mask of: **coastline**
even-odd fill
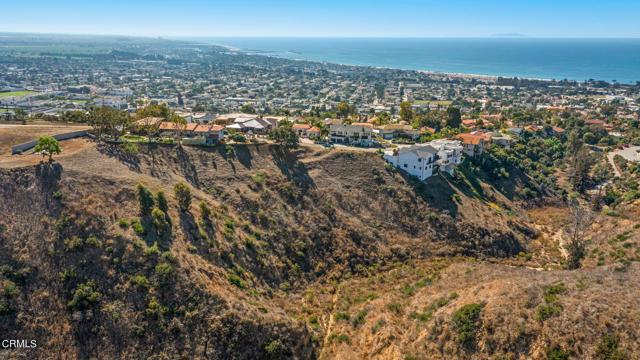
[[[211,45],[221,47],[233,52],[241,53],[245,55],[270,57],[280,59],[302,62],[308,62],[320,64],[329,64],[343,66],[366,68],[389,70],[413,72],[417,72],[432,76],[444,76],[452,78],[456,78],[472,80],[472,79],[484,81],[496,81],[500,78],[515,79],[515,78],[527,80],[549,82],[557,82],[562,80],[549,78],[541,78],[522,76],[493,75],[487,74],[478,74],[458,72],[446,72],[430,70],[417,70],[402,68],[379,66],[353,64],[324,61],[311,60],[291,58],[275,55],[276,51],[268,51],[243,49],[229,45],[217,43],[207,44],[203,45]],[[569,80],[571,81],[582,82],[577,80]]]
[[[418,72],[455,78],[468,78],[489,81],[499,78],[554,82],[570,81],[576,83],[601,82],[610,84],[635,85],[640,79],[640,39],[613,39],[609,41],[597,39],[487,38],[468,39],[464,38],[441,39],[423,38],[408,39],[330,38],[266,38],[244,37],[231,38],[218,37],[193,39],[200,43],[217,46],[231,51],[248,55],[259,55],[281,59],[348,66]]]

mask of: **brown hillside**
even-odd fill
[[[539,257],[538,250],[549,245],[546,236],[512,197],[512,191],[503,191],[464,172],[454,178],[436,176],[423,185],[386,166],[376,154],[302,148],[289,154],[272,145],[242,145],[204,149],[140,145],[140,153],[128,154],[121,147],[72,139],[73,151],[63,153],[58,163],[30,165],[39,157],[25,154],[0,165],[0,241],[3,289],[0,305],[1,332],[38,340],[38,348],[28,355],[32,358],[50,358],[53,353],[69,354],[69,358],[317,358],[365,358],[372,354],[372,341],[391,345],[379,347],[382,358],[394,358],[398,355],[436,354],[435,343],[448,348],[439,353],[463,358],[449,337],[436,339],[425,348],[409,339],[393,335],[384,341],[368,335],[374,317],[366,315],[349,328],[335,318],[345,289],[354,290],[350,297],[365,295],[365,300],[344,304],[344,311],[352,313],[367,305],[368,314],[381,314],[393,307],[397,320],[384,320],[400,329],[414,323],[405,316],[433,297],[455,291],[464,301],[488,301],[483,313],[507,300],[500,294],[511,291],[519,297],[525,286],[538,287],[565,275],[517,268],[490,264],[498,262],[537,267],[558,261],[559,254],[548,252]],[[158,232],[151,218],[141,217],[135,188],[140,182],[155,194],[162,190],[170,201],[165,233]],[[539,354],[547,338],[542,335],[521,346],[487,335],[487,340],[510,349],[494,353]],[[194,198],[188,213],[179,211],[172,187],[179,182],[188,183]],[[483,276],[473,280],[459,274],[470,259],[489,260],[473,269]],[[439,285],[437,291],[419,282],[431,266],[450,277],[445,281],[441,274],[427,282]],[[389,277],[397,268],[410,267],[412,271],[378,286],[370,279]],[[409,297],[395,298],[407,281],[419,283]],[[199,204],[204,203],[213,211],[210,221],[204,221]],[[480,295],[478,279],[486,279],[493,286]],[[346,353],[339,343],[347,343],[342,333],[352,341]],[[476,358],[485,358],[487,347],[481,347]],[[368,287],[378,293],[373,299],[366,297]],[[416,329],[415,336],[427,336]],[[540,327],[530,331],[542,334]]]

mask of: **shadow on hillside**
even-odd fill
[[[117,144],[112,144],[101,142],[99,142],[97,146],[97,150],[101,153],[110,157],[116,158],[127,166],[132,170],[139,172],[140,170],[140,160],[137,154],[133,153],[129,153],[123,150],[122,146]]]
[[[235,158],[246,168],[251,168],[252,166],[252,159],[253,157],[250,150],[247,145],[236,145],[235,147],[234,145],[235,154]],[[259,147],[255,147],[256,149]]]
[[[443,175],[437,174],[431,177],[424,182],[419,180],[415,177],[408,174],[402,171],[397,172],[402,176],[413,189],[415,193],[423,199],[429,206],[442,212],[445,212],[455,218],[458,214],[458,205],[455,201],[454,196],[456,193],[452,185]]]
[[[276,165],[284,176],[286,176],[289,180],[306,189],[312,188],[316,188],[316,184],[309,174],[306,165],[298,160],[298,153],[285,150],[279,147],[270,147],[271,155]]]
[[[193,163],[192,159],[182,146],[175,146],[175,152],[177,159],[179,165],[183,176],[188,182],[197,187],[201,186],[200,185],[197,168]]]

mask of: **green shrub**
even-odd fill
[[[148,288],[150,284],[149,285],[149,281],[146,276],[145,276],[141,274],[140,275],[136,275],[130,278],[131,283],[139,287],[144,288]]]
[[[155,243],[151,246],[146,247],[144,250],[144,255],[147,257],[157,256],[160,252],[158,247],[157,242],[153,242]]]
[[[609,335],[605,335],[597,346],[595,356],[595,360],[624,360],[629,359],[624,351],[618,349],[619,345],[618,340],[615,336]]]
[[[453,313],[453,325],[458,335],[458,342],[467,349],[475,347],[476,341],[476,334],[479,330],[482,310],[484,306],[483,304],[472,303],[465,305]]]
[[[556,302],[549,304],[542,304],[537,307],[536,312],[536,318],[540,321],[544,321],[552,317],[559,315],[562,311],[562,306]]]
[[[137,190],[137,194],[139,203],[140,215],[144,217],[145,216],[149,216],[154,205],[153,195],[143,184],[138,184],[136,188]]]
[[[561,348],[557,346],[553,347],[551,347],[547,349],[546,353],[547,357],[547,360],[566,360],[570,359],[570,352],[566,351]]]
[[[70,251],[76,250],[81,248],[84,244],[83,240],[79,237],[78,236],[74,236],[66,239],[62,242],[64,243],[65,250]]]
[[[185,183],[179,183],[174,186],[174,190],[175,196],[178,202],[179,209],[183,212],[189,211],[191,205],[192,197],[190,189]]]
[[[138,154],[139,152],[139,148],[137,144],[135,143],[130,142],[126,142],[120,145],[120,146],[122,150],[125,154],[132,155]]]
[[[164,306],[161,305],[156,297],[152,297],[149,302],[146,309],[145,310],[145,315],[150,318],[159,319],[163,317],[167,312],[168,314],[168,308]]]
[[[125,219],[120,219],[118,222],[118,226],[123,229],[127,229],[130,225],[130,223]]]
[[[383,319],[381,319],[377,321],[371,329],[374,334],[378,332],[386,323],[387,322]]]
[[[341,321],[341,320],[345,321],[349,321],[350,319],[350,317],[348,313],[340,311],[341,312],[337,312],[335,318],[337,321]]]
[[[236,274],[232,273],[228,274],[228,281],[239,288],[244,289],[246,286],[245,282],[243,281],[241,277]]]
[[[351,341],[348,335],[339,333],[332,333],[329,337],[329,341],[334,342],[342,343],[351,344]]]
[[[19,291],[18,286],[12,281],[7,279],[3,281],[2,287],[4,296],[8,297],[9,298],[13,297],[17,295]]]
[[[355,327],[357,327],[364,323],[364,320],[368,313],[368,311],[363,309],[364,310],[359,311],[353,318],[352,321],[352,325]]]
[[[153,225],[155,229],[158,236],[163,236],[169,227],[169,223],[167,220],[167,216],[165,212],[158,208],[153,208],[152,215]]]
[[[138,236],[142,236],[146,235],[146,231],[143,226],[138,219],[134,219],[136,220],[132,220],[131,224],[132,228],[134,231]]]
[[[156,265],[154,273],[160,284],[164,284],[168,282],[172,279],[174,273],[174,269],[173,268],[170,264],[166,263],[161,263],[157,265]]]
[[[251,176],[251,178],[255,184],[259,185],[263,185],[266,181],[267,175],[263,172],[259,172]]]
[[[64,246],[67,251],[73,251],[81,249],[86,246],[98,248],[102,246],[100,242],[95,236],[90,236],[85,239],[75,236],[74,237],[65,239],[64,242]]]
[[[159,191],[156,195],[156,201],[157,207],[165,213],[165,214],[168,213],[169,208],[168,206],[168,202],[164,193],[165,192]]]
[[[268,343],[264,348],[267,355],[267,359],[282,359],[286,357],[288,352],[284,344],[278,338]]]
[[[82,310],[87,309],[95,305],[99,301],[102,296],[102,294],[96,290],[97,286],[94,280],[85,283],[77,286],[73,293],[72,299],[68,303],[68,307],[74,310]]]

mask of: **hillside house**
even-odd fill
[[[460,134],[456,137],[461,140],[464,152],[467,156],[474,157],[479,156],[483,153],[484,149],[485,137],[482,135],[477,135],[466,133],[464,134]]]
[[[436,164],[439,171],[443,171],[453,175],[457,166],[462,162],[463,158],[464,149],[459,141],[443,139],[439,139],[427,143],[437,151],[437,155]]]
[[[432,176],[437,156],[437,150],[429,145],[412,145],[414,146],[403,147],[385,152],[384,157],[385,160],[399,169],[403,170],[411,175],[415,176],[423,181]]]
[[[293,129],[299,137],[306,138],[317,138],[319,137],[321,132],[319,128],[313,126],[308,124],[294,124]]]
[[[333,122],[330,124],[329,135],[329,141],[333,143],[354,145],[369,146],[373,144],[372,136],[373,132],[373,126],[369,123],[355,123],[346,125]]]
[[[413,140],[417,139],[420,135],[419,130],[415,129],[410,125],[394,124],[390,124],[374,129],[374,130],[379,136],[386,140],[390,140],[400,138],[404,138],[408,139]]]

